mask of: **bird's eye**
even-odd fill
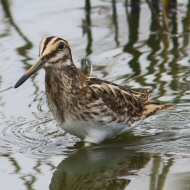
[[[59,50],[60,48],[62,50],[64,47],[64,43],[62,42],[60,42],[59,46]]]

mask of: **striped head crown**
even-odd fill
[[[68,42],[65,40],[61,38],[53,36],[49,36],[42,39],[41,44],[40,42],[39,56],[43,58],[45,61],[46,62],[44,66],[47,67],[51,66],[55,66],[55,64],[61,66],[66,66],[72,64],[74,64],[73,63],[70,46]],[[63,65],[59,65],[60,62]]]
[[[69,43],[65,40],[61,38],[53,36],[51,36],[43,38],[40,44],[39,54],[39,58],[35,64],[23,75],[15,85],[14,87],[16,88],[23,84],[31,75],[35,73],[42,68],[46,69],[61,68],[65,66],[68,66],[73,65],[74,67],[74,63],[73,63],[71,51]]]

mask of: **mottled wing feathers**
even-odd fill
[[[134,124],[134,123],[144,119],[160,111],[171,108],[174,106],[172,105],[162,105],[158,103],[149,102],[149,95],[147,91],[145,90],[138,91],[130,90],[113,83],[95,78],[91,77],[87,77],[87,83],[89,87],[92,91],[94,95],[94,97],[101,97],[104,103],[113,113],[117,115],[117,121],[122,122],[126,120],[124,118],[128,117],[129,118],[128,123],[130,125]]]
[[[114,112],[119,115],[125,114],[125,116],[127,112],[127,115],[131,116],[135,115],[136,116],[140,116],[144,110],[144,105],[148,102],[149,98],[149,94],[145,91],[141,91],[137,92],[132,90],[127,89],[116,84],[91,77],[87,77],[88,81],[87,80],[88,85],[97,96],[98,97],[102,97],[102,99],[107,107],[108,107]]]

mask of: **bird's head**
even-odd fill
[[[72,58],[71,50],[68,42],[65,40],[61,38],[53,36],[51,36],[49,37],[43,38],[40,44],[39,54],[39,58],[35,64],[21,77],[15,85],[14,88],[16,88],[23,84],[28,78],[42,68],[47,69],[57,69],[61,68],[65,66],[69,66],[74,65]]]

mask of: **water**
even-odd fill
[[[89,2],[73,0],[71,4],[69,0],[63,1],[30,1],[19,0],[11,1],[1,0],[0,9],[0,20],[1,24],[0,35],[0,129],[0,189],[10,190],[15,189],[39,190],[46,189],[56,190],[61,189],[94,189],[133,190],[138,189],[149,190],[190,190],[190,184],[189,180],[190,174],[189,164],[190,160],[190,86],[189,52],[190,26],[189,19],[190,5],[188,1],[179,0],[177,5],[173,4],[167,9],[169,27],[172,35],[160,30],[146,2],[130,1],[104,1],[98,0]],[[74,61],[79,68],[83,57],[89,55],[93,63],[93,75],[97,77],[115,82],[126,87],[146,89],[150,90],[152,100],[176,104],[175,109],[166,111],[147,119],[130,134],[125,134],[107,140],[100,145],[84,148],[83,143],[77,138],[61,130],[54,120],[47,106],[44,93],[44,71],[39,72],[25,83],[19,89],[13,89],[14,84],[37,59],[39,43],[42,38],[49,35],[56,35],[62,37],[70,42]],[[153,5],[159,16],[160,25],[163,26],[161,9],[155,1]]]

